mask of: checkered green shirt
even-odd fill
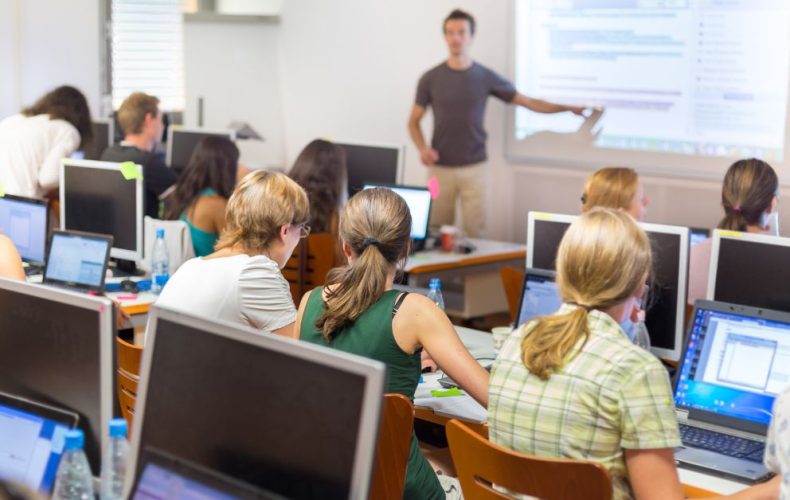
[[[681,445],[667,372],[653,355],[633,344],[612,318],[603,312],[592,310],[588,316],[589,339],[580,352],[581,343],[576,347],[563,368],[545,381],[530,373],[522,361],[520,342],[535,324],[530,323],[515,330],[505,342],[491,371],[488,409],[489,435],[493,443],[531,455],[593,460],[603,464],[611,474],[615,499],[632,498],[632,492],[628,481],[623,449],[673,448]],[[564,304],[556,314],[570,313],[575,306]]]

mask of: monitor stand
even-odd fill
[[[136,262],[132,260],[129,260],[113,258],[112,262],[116,265],[112,268],[114,277],[125,277],[144,276],[145,274],[144,270],[136,268]]]

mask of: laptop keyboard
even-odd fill
[[[704,449],[716,452],[725,455],[760,463],[763,461],[764,448],[764,444],[760,442],[748,439],[736,437],[713,431],[690,426],[682,424],[679,424],[681,439],[684,445],[691,447]]]

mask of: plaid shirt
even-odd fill
[[[771,425],[769,430],[765,455],[765,463],[768,468],[782,477],[780,499],[790,500],[790,387],[775,400]]]
[[[615,500],[633,497],[628,480],[623,449],[644,449],[673,448],[681,445],[667,371],[653,355],[633,344],[613,319],[605,313],[593,310],[588,315],[589,338],[581,351],[581,341],[562,368],[545,381],[530,373],[523,363],[521,341],[535,323],[530,323],[514,331],[504,344],[492,368],[489,389],[488,422],[491,442],[530,455],[590,460],[601,462],[611,473]],[[564,304],[556,314],[564,314],[573,310],[575,306]]]

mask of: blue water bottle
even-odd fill
[[[128,428],[126,420],[122,418],[111,419],[109,426],[109,433],[110,441],[102,458],[101,482],[100,497],[101,500],[114,500],[123,498],[123,490],[127,467],[129,448],[127,440],[127,430]]]
[[[89,463],[83,450],[84,442],[84,436],[83,431],[77,429],[68,431],[65,436],[64,451],[57,471],[54,491],[52,496],[53,500],[94,500],[92,475]]]
[[[438,278],[432,278],[429,282],[429,291],[427,297],[438,306],[441,310],[445,310],[445,306],[441,290],[441,280]]]
[[[158,295],[169,279],[169,255],[164,235],[164,229],[158,228],[156,231],[156,240],[153,247],[151,265],[152,269],[151,292]]]

